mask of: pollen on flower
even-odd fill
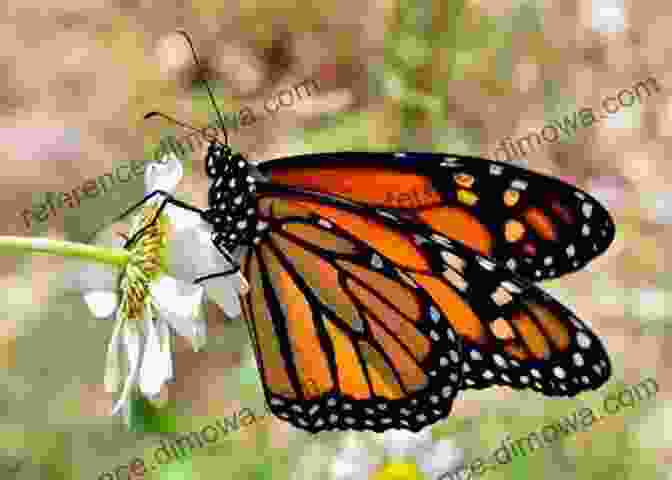
[[[162,214],[153,225],[149,225],[154,218],[158,208],[153,206],[144,208],[136,218],[133,226],[129,234],[129,238],[133,237],[137,231],[144,228],[143,233],[133,244],[128,247],[131,255],[128,263],[123,271],[120,286],[125,295],[121,307],[123,313],[129,320],[134,319],[138,320],[142,319],[145,311],[145,302],[149,294],[149,283],[161,270],[163,251],[162,247],[166,245],[167,227]]]

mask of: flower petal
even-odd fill
[[[166,356],[168,369],[167,368],[166,381],[174,381],[174,372],[173,363],[174,361],[172,349],[172,334],[168,322],[160,318],[158,320],[157,331],[162,353]]]
[[[331,472],[335,480],[357,480],[369,478],[372,473],[382,464],[382,458],[369,449],[362,440],[358,440],[353,437],[346,438],[346,446],[338,452],[331,466]]]
[[[97,318],[105,318],[111,316],[115,311],[118,305],[118,296],[116,292],[110,291],[104,291],[92,290],[84,293],[84,299],[92,313]]]
[[[146,337],[144,353],[139,375],[139,384],[141,392],[148,398],[152,398],[159,395],[162,386],[171,374],[171,368],[169,364],[171,361],[170,355],[166,356],[161,349],[160,340],[154,320],[152,316],[151,308],[148,304],[145,314],[145,327]]]
[[[207,296],[220,306],[227,316],[234,318],[241,314],[241,308],[239,294],[245,294],[249,289],[247,282],[240,272],[222,277],[217,277],[205,280],[200,283],[205,286]]]
[[[181,180],[183,175],[183,167],[178,157],[173,152],[163,156],[160,162],[152,162],[147,164],[145,175],[145,185],[146,193],[150,193],[156,190],[162,190],[170,193],[174,193],[178,184]]]
[[[436,442],[430,450],[424,452],[417,457],[417,464],[423,473],[431,480],[437,480],[445,477],[446,472],[452,472],[464,464],[464,456],[463,452],[452,439],[447,438]]]
[[[168,272],[176,278],[188,282],[192,282],[197,278],[214,272],[227,270],[230,266],[226,260],[216,249],[211,241],[212,227],[196,213],[168,205],[165,210],[169,218],[172,227],[167,248],[167,264]]]
[[[124,341],[129,362],[129,374],[127,378],[121,395],[113,409],[111,415],[117,415],[130,399],[131,392],[137,383],[139,372],[139,367],[142,359],[143,349],[141,342],[141,335],[135,327],[131,327],[128,322],[124,322]]]
[[[117,392],[121,381],[121,369],[119,360],[121,341],[121,330],[124,320],[121,315],[117,315],[115,326],[109,343],[106,357],[105,380],[104,378],[105,391],[109,393]]]
[[[166,276],[161,276],[158,280],[150,284],[150,292],[161,317],[166,320],[179,335],[190,339],[195,350],[199,349],[204,342],[206,331],[206,324],[203,309],[204,288],[199,285],[191,284]]]
[[[67,290],[85,291],[90,290],[116,290],[117,286],[117,280],[119,273],[119,268],[111,265],[96,263],[79,259],[67,259],[67,269],[64,271],[62,283],[63,287]]]
[[[410,431],[394,429],[385,431],[382,436],[383,447],[387,456],[395,458],[402,457],[414,457],[424,450],[429,450],[432,446],[432,439],[431,428],[425,428],[416,434]]]

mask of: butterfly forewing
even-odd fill
[[[604,252],[614,238],[614,224],[608,212],[590,195],[564,182],[508,164],[463,156],[421,153],[396,154],[344,152],[336,154],[306,155],[262,163],[259,168],[274,183],[304,188],[349,199],[379,210],[391,210],[409,222],[426,224],[447,237],[461,242],[482,254],[489,256],[524,277],[536,282],[578,270],[592,259]]]

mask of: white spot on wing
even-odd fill
[[[490,168],[490,174],[493,175],[501,175],[503,171],[503,167],[500,165],[491,165]]]
[[[455,270],[459,272],[463,272],[466,263],[465,260],[459,257],[453,253],[446,250],[441,250],[441,256],[445,263]]]
[[[377,254],[373,254],[371,259],[371,263],[373,267],[379,269],[383,268],[384,265],[382,259]]]
[[[443,167],[457,167],[461,166],[461,164],[457,158],[451,157],[444,157],[444,160],[439,164]]]
[[[587,335],[583,332],[581,331],[577,333],[576,338],[578,343],[580,347],[584,349],[588,349],[589,348],[591,344],[591,340],[588,335]]]
[[[445,247],[448,248],[452,249],[453,247],[452,243],[449,240],[442,236],[436,234],[432,234],[431,237],[433,240]]]
[[[575,354],[574,352],[573,359],[574,363],[577,367],[581,367],[584,365],[584,361],[583,357],[580,353],[576,352]]]
[[[511,181],[511,187],[522,191],[526,190],[526,189],[528,185],[526,181],[518,179]]]
[[[395,221],[397,221],[397,217],[394,215],[384,210],[380,209],[377,210],[380,215]]]
[[[489,260],[481,256],[477,256],[477,262],[485,269],[490,271],[494,271],[496,264]]]
[[[498,366],[502,368],[508,368],[508,364],[506,360],[499,354],[493,354],[493,359]]]
[[[507,291],[513,294],[517,294],[522,292],[521,288],[517,286],[517,285],[510,281],[503,281],[501,284]]]

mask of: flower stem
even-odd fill
[[[97,262],[121,267],[125,266],[129,259],[130,253],[123,248],[103,247],[73,242],[43,238],[38,238],[7,236],[0,236],[0,254],[16,254],[13,252],[19,252],[56,255],[66,257],[76,257],[91,260]]]

